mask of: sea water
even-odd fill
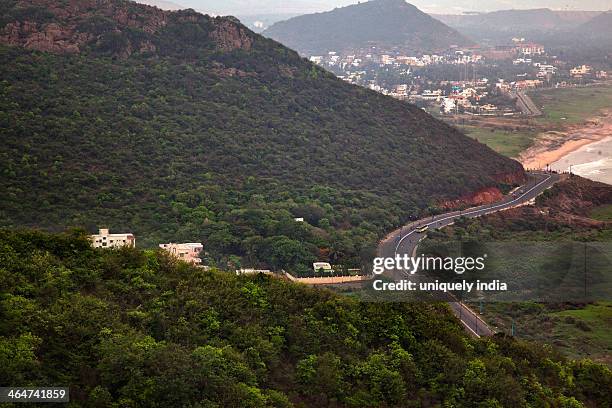
[[[552,164],[552,169],[566,172],[570,170],[570,165],[573,173],[585,178],[596,181],[612,184],[612,135],[600,141],[585,146],[565,156],[558,161]]]

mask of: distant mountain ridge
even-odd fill
[[[433,51],[446,49],[454,45],[461,46],[472,45],[473,42],[441,22],[429,16],[404,0],[372,0],[367,2],[336,9],[332,11],[300,16],[275,24],[265,31],[264,35],[276,40],[304,55],[336,51],[363,49],[374,46],[382,48],[406,51]]]
[[[585,35],[597,38],[606,39],[610,42],[612,42],[612,10],[607,12],[599,14],[592,19],[579,26],[576,30],[576,32]]]
[[[490,36],[496,33],[506,33],[510,35],[527,35],[531,33],[542,33],[571,30],[590,20],[590,19],[602,13],[595,11],[559,11],[546,8],[539,9],[513,10],[504,10],[485,13],[476,13],[460,15],[434,15],[432,16],[465,34],[477,38]]]

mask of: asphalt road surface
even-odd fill
[[[561,179],[560,175],[554,173],[536,172],[531,172],[528,183],[517,189],[499,202],[418,220],[395,231],[386,238],[380,245],[378,249],[378,256],[388,258],[406,254],[414,257],[419,242],[426,236],[426,232],[420,234],[417,230],[426,226],[430,229],[441,228],[453,224],[458,217],[474,218],[500,211],[527,204]],[[494,333],[477,314],[449,294],[446,300],[455,314],[461,321],[468,332],[477,337],[494,335]],[[388,271],[387,276],[398,282],[407,277],[402,270]]]

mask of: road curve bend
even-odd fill
[[[406,255],[415,256],[419,242],[426,237],[426,232],[421,233],[416,230],[424,227],[433,228],[442,228],[452,224],[460,217],[474,218],[528,204],[547,189],[551,187],[563,177],[559,174],[543,172],[529,172],[529,182],[515,190],[512,194],[506,196],[498,202],[480,206],[460,211],[456,211],[422,219],[409,224],[391,233],[379,244],[377,256],[385,258]],[[495,333],[479,316],[462,302],[452,299],[448,302],[452,311],[459,319],[467,331],[475,337],[490,336]],[[392,271],[389,275],[393,280],[398,281],[405,278],[403,271]]]

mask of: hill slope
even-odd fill
[[[608,11],[597,16],[581,25],[576,31],[576,32],[588,37],[603,39],[607,39],[608,44],[612,42],[612,11]]]
[[[244,263],[287,268],[303,267],[316,258],[354,265],[367,258],[379,235],[440,200],[457,197],[487,187],[521,180],[524,172],[519,164],[501,156],[414,107],[345,83],[300,58],[296,53],[253,33],[231,19],[209,17],[190,11],[168,12],[120,0],[65,2],[47,0],[1,1],[0,42],[11,46],[0,47],[0,175],[0,225],[62,229],[67,225],[85,226],[92,232],[98,225],[134,232],[143,246],[170,241],[203,241],[215,262],[225,262],[230,254],[240,255]],[[296,223],[294,217],[306,218],[307,223]]]
[[[76,234],[51,235],[0,230],[0,313],[0,384],[70,384],[70,407],[243,407],[248,408],[341,407],[532,406],[576,407],[580,406],[597,407],[610,406],[611,371],[589,361],[567,362],[550,349],[505,337],[475,340],[468,337],[444,304],[368,303],[268,277],[237,277],[227,273],[207,272],[178,263],[159,252],[92,250],[87,239]]]
[[[417,9],[403,0],[374,0],[334,10],[329,12],[300,16],[275,24],[262,34],[280,42],[304,55],[320,54],[329,51],[348,51],[376,46],[385,49],[397,49],[404,52],[413,51],[430,51],[447,49],[452,45],[471,45],[470,41],[454,30]]]

